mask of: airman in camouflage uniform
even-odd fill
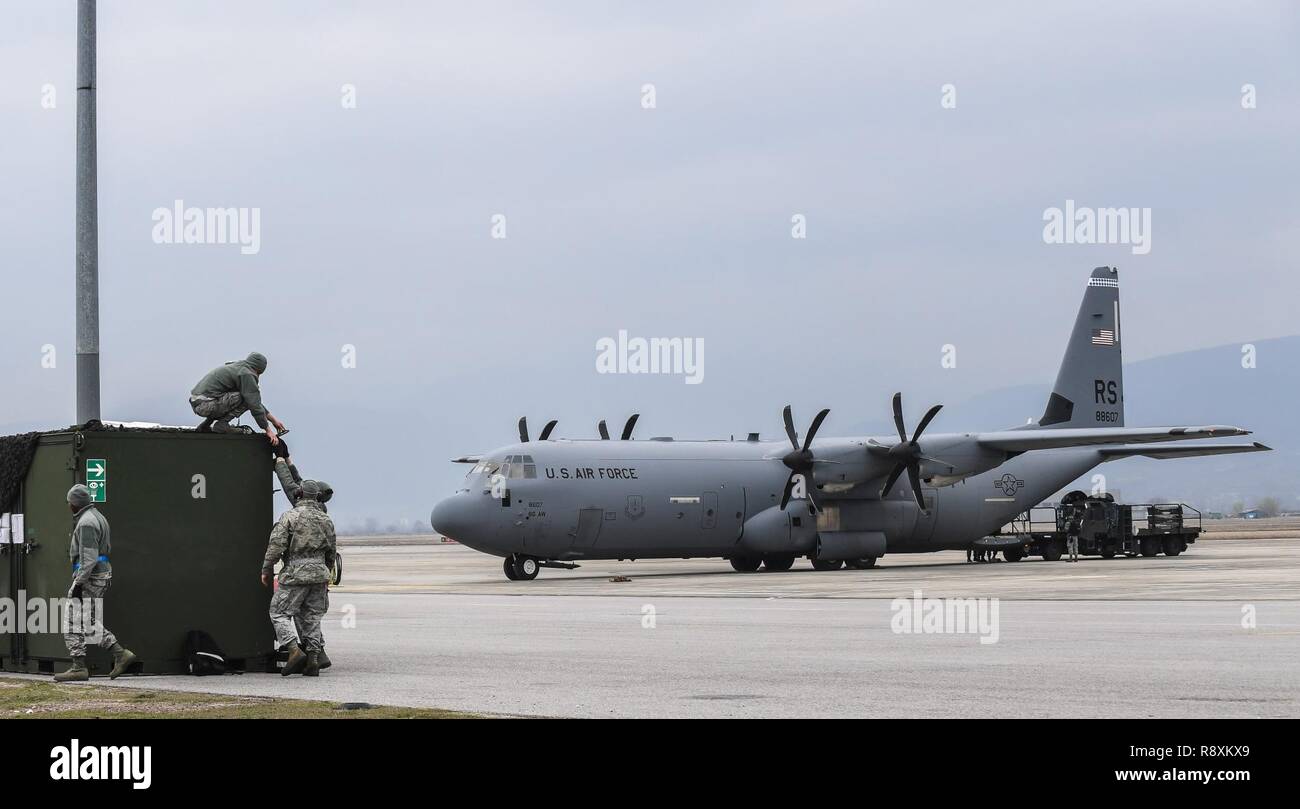
[[[112,579],[111,554],[111,534],[108,522],[93,505],[91,494],[86,486],[77,483],[66,495],[69,506],[75,517],[69,552],[73,573],[63,625],[65,642],[72,660],[71,668],[54,676],[55,682],[84,681],[89,679],[89,671],[85,663],[87,639],[112,651],[114,664],[109,677],[115,679],[138,659],[131,651],[121,646],[112,632],[102,625],[100,611]]]
[[[282,516],[272,531],[261,574],[263,584],[269,586],[275,565],[281,561],[285,562],[278,576],[279,587],[271,598],[269,613],[279,646],[289,650],[288,659],[281,673],[285,676],[300,672],[307,676],[318,676],[320,666],[319,654],[322,644],[320,622],[328,610],[328,587],[336,551],[335,527],[318,500],[320,488],[316,481],[303,480],[297,505]],[[301,639],[295,626],[295,617],[302,619]]]
[[[260,377],[268,368],[268,359],[263,355],[253,351],[242,361],[226,363],[212,370],[199,381],[192,390],[189,400],[193,412],[204,419],[197,429],[201,432],[209,431],[223,433],[234,432],[238,429],[230,423],[248,411],[274,447],[279,444],[278,434],[286,431],[284,424],[267,409],[261,398]]]
[[[282,490],[292,506],[296,505],[301,497],[303,480],[287,451],[283,453],[276,451],[275,456],[275,471],[281,485]],[[319,492],[317,500],[321,505],[322,510],[329,512],[326,505],[332,497],[334,492],[331,486],[324,481],[317,481]],[[320,670],[331,668],[332,663],[325,650],[323,632],[321,632],[321,646],[318,656]],[[301,616],[296,616],[295,625],[300,638],[305,633]],[[284,448],[285,442],[281,440],[281,448]]]

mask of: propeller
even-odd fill
[[[903,418],[900,392],[894,395],[892,402],[894,420],[899,436],[899,442],[890,447],[877,444],[872,444],[869,450],[895,461],[895,465],[890,474],[881,493],[882,498],[888,495],[905,470],[906,470],[917,505],[924,511],[926,510],[921,488],[920,463],[924,461],[940,463],[923,455],[918,440],[923,432],[943,406],[935,405],[928,410],[918,425],[912,437],[908,439]]]
[[[518,424],[520,443],[529,443],[529,436],[526,417],[520,417]],[[546,441],[557,424],[558,420],[550,420],[544,427],[539,437],[538,441]]]
[[[787,405],[783,411],[784,426],[793,448],[781,460],[791,471],[784,488],[780,505],[781,510],[785,510],[791,497],[796,475],[803,475],[808,496],[811,502],[813,485],[811,478],[815,461],[810,445],[822,423],[830,411],[826,409],[821,410],[814,418],[805,436],[801,447],[794,427],[791,407]]]
[[[620,440],[630,440],[636,423],[639,418],[639,414],[634,414],[629,417],[624,426]],[[601,440],[610,440],[610,435],[605,420],[601,420],[598,424],[598,430]]]

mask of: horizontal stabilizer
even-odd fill
[[[1006,452],[1022,452],[1046,449],[1091,446],[1107,444],[1160,442],[1194,438],[1215,438],[1248,435],[1250,431],[1233,426],[1210,425],[1204,426],[1137,428],[1071,428],[1044,430],[1014,430],[977,434],[978,446]]]
[[[1101,451],[1107,460],[1138,456],[1160,459],[1166,459],[1266,451],[1273,449],[1258,442],[1237,444],[1183,444],[1154,446],[1132,446],[1102,447]]]

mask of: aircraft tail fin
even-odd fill
[[[1124,426],[1123,385],[1118,270],[1100,266],[1091,273],[1054,387],[1038,425],[1042,428],[1116,427]]]

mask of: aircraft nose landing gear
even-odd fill
[[[515,554],[504,559],[503,564],[503,569],[507,578],[512,581],[529,581],[536,578],[540,570],[539,561],[533,557],[519,554]]]

